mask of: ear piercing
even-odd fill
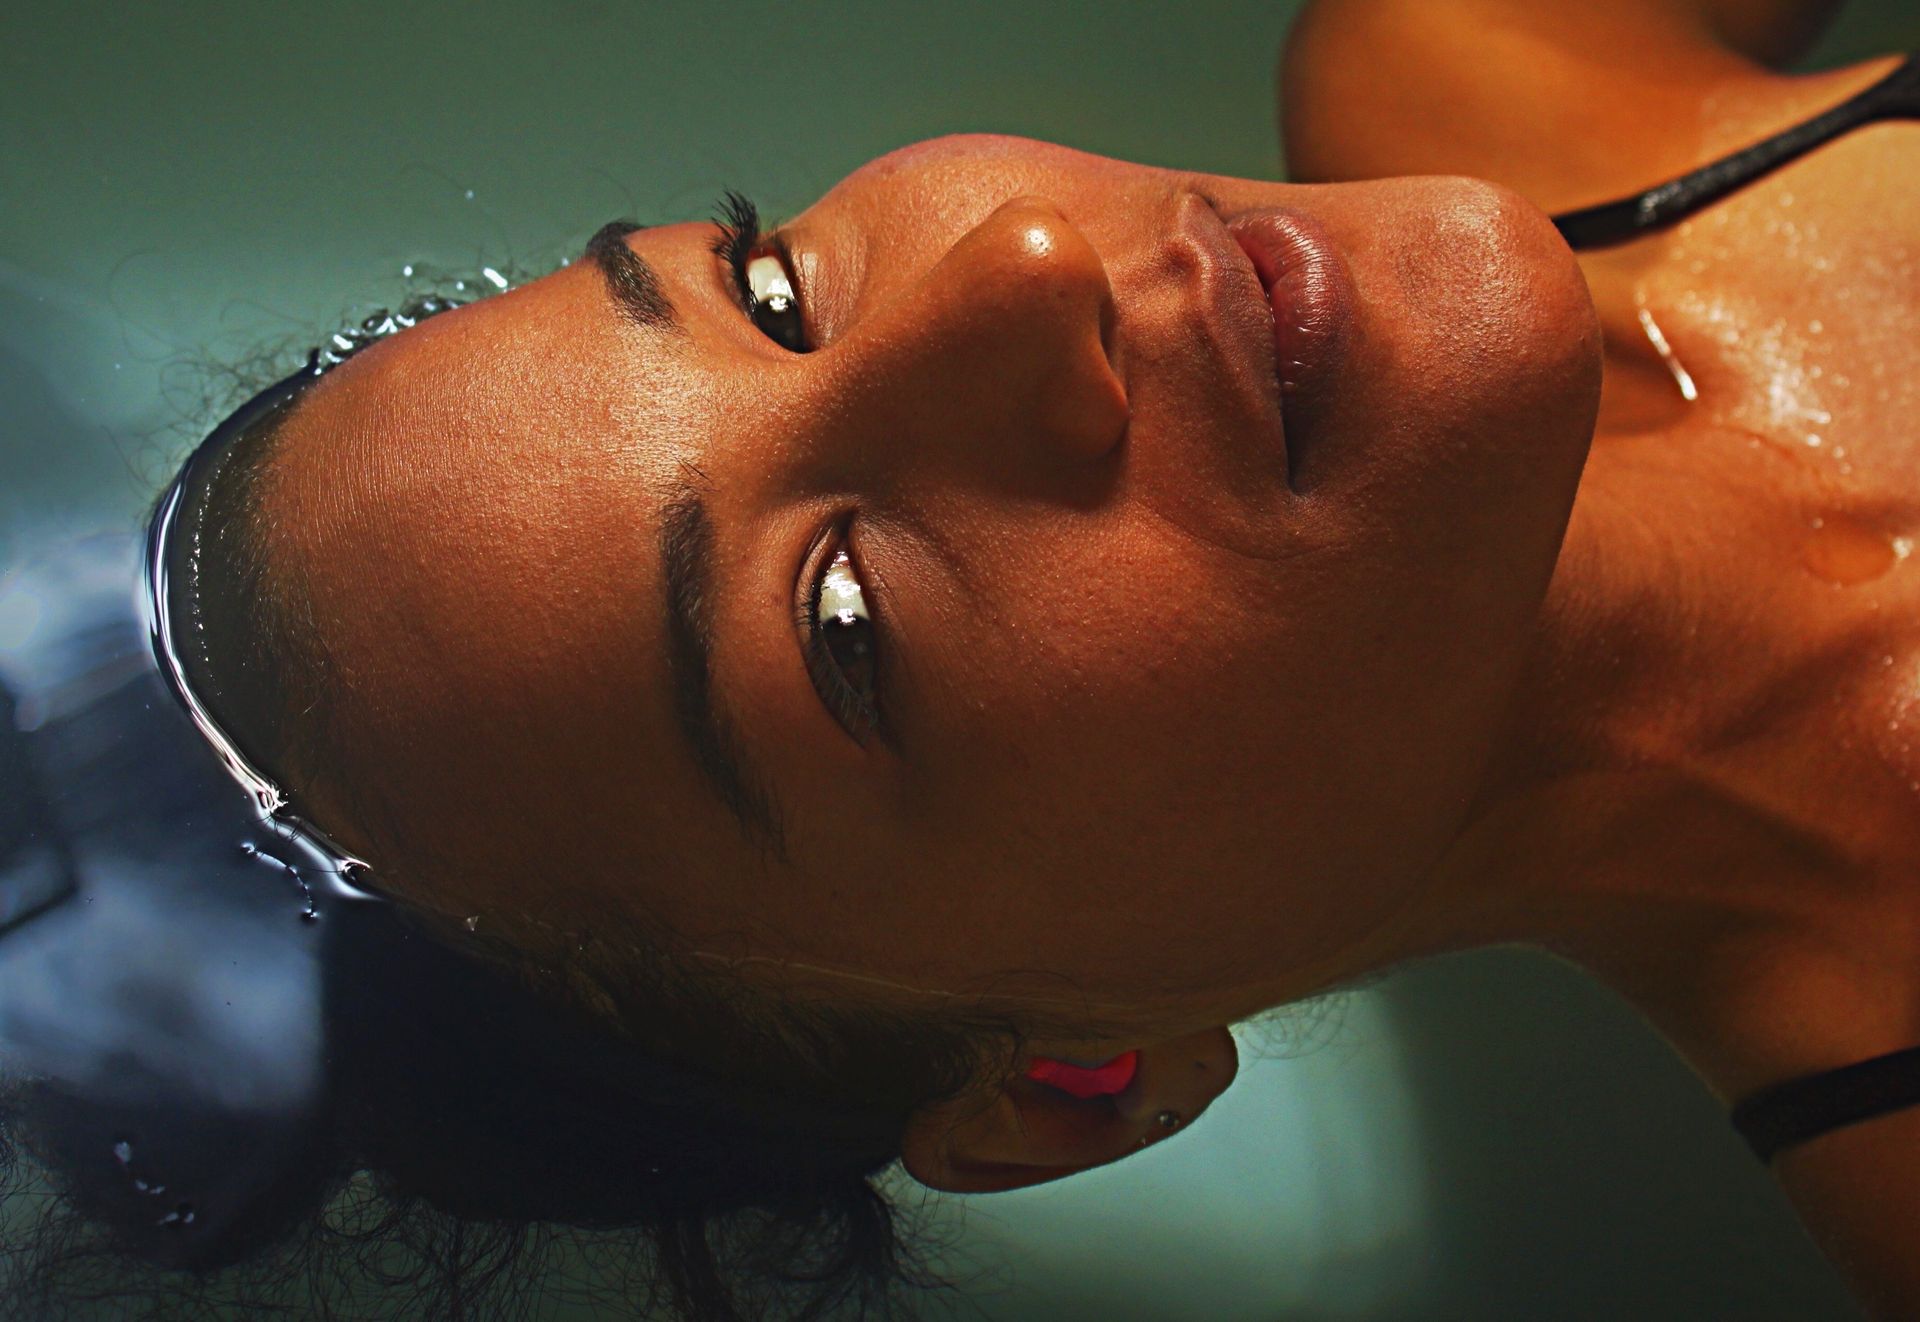
[[[1162,1129],[1169,1132],[1175,1129],[1183,1122],[1183,1118],[1176,1112],[1170,1109],[1158,1112],[1154,1117],[1154,1123]],[[1143,1136],[1136,1145],[1136,1149],[1143,1149],[1150,1145],[1151,1139]]]

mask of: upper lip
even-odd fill
[[[1259,408],[1283,441],[1280,385],[1271,326],[1272,310],[1268,291],[1251,257],[1232,232],[1229,220],[1221,215],[1218,202],[1200,190],[1190,190],[1182,196],[1177,226],[1201,257],[1199,316],[1211,322],[1223,352],[1232,355],[1251,381],[1261,382]],[[1226,308],[1249,303],[1258,310],[1257,321],[1266,325],[1265,332],[1253,337],[1232,333],[1234,319],[1224,313]],[[1191,196],[1201,205],[1186,205],[1184,197]]]

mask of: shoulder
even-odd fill
[[[1315,0],[1303,11],[1282,52],[1279,71],[1279,118],[1290,177],[1306,183],[1403,174],[1466,174],[1504,183],[1548,211],[1564,210],[1640,191],[1814,115],[1881,77],[1894,58],[1805,76],[1776,72],[1725,43],[1699,14],[1667,0],[1622,0],[1606,5],[1536,5],[1507,0]]]
[[[1920,1110],[1906,1109],[1829,1133],[1778,1156],[1774,1173],[1813,1237],[1875,1317],[1906,1318],[1920,1312],[1920,1259],[1913,1250],[1920,1241]]]

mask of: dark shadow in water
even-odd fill
[[[17,706],[11,694],[0,687],[0,935],[17,928],[74,895],[77,889],[75,863],[64,835],[47,831],[52,809],[18,725]]]

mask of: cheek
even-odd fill
[[[970,542],[966,585],[949,584],[930,598],[926,626],[915,630],[915,672],[923,678],[926,761],[919,769],[923,802],[946,814],[963,803],[970,817],[1003,833],[1015,821],[1042,836],[1098,823],[1108,836],[1140,825],[1142,814],[1230,775],[1251,753],[1244,743],[1264,713],[1257,683],[1261,613],[1248,608],[1253,598],[1225,576],[1221,559],[1178,539],[1111,516],[1055,516],[1051,527]]]
[[[1209,568],[1177,546],[1139,536],[1100,534],[1098,524],[1119,524],[1118,518],[1093,520],[1096,528],[1078,528],[1081,520],[1068,515],[1047,535],[1014,536],[974,544],[988,553],[989,563],[970,575],[974,585],[958,618],[947,626],[941,668],[956,692],[977,701],[992,694],[994,709],[1023,726],[1039,726],[1126,709],[1119,704],[1177,701],[1180,675],[1201,662],[1203,641],[1215,655],[1232,634],[1233,619],[1224,617]]]
[[[1305,556],[1279,564],[1240,560],[1143,516],[1064,516],[1053,513],[1056,529],[970,544],[995,547],[992,575],[938,593],[912,641],[928,700],[907,810],[913,836],[982,861],[992,855],[1007,872],[1104,878],[1144,911],[1169,898],[1154,891],[1168,878],[1264,874],[1282,856],[1304,896],[1327,884],[1403,876],[1432,836],[1433,818],[1452,811],[1456,775],[1472,771],[1477,732],[1432,714],[1452,701],[1436,661],[1454,654],[1447,639],[1407,639],[1395,610],[1379,605],[1392,568],[1357,556]]]

